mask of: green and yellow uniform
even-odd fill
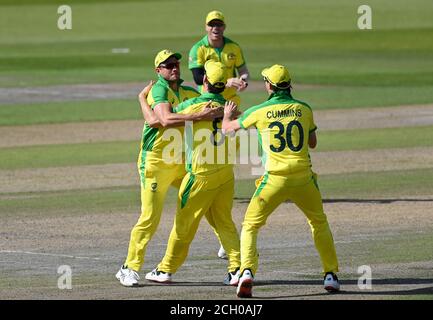
[[[290,199],[294,203],[303,211],[307,218],[311,228],[314,241],[322,262],[324,272],[338,272],[338,264],[333,240],[326,216],[323,210],[321,195],[317,183],[317,176],[312,172],[308,148],[309,134],[317,129],[315,125],[311,108],[305,103],[294,99],[285,91],[278,91],[271,95],[267,101],[259,105],[249,108],[238,120],[241,128],[256,127],[259,134],[259,141],[263,150],[262,161],[266,173],[256,181],[256,190],[247,209],[241,233],[241,272],[247,268],[251,269],[254,275],[258,267],[258,254],[256,248],[257,235],[259,228],[265,224],[268,217],[281,203]]]
[[[235,42],[225,37],[224,38],[224,44],[223,48],[214,48],[210,46],[207,35],[206,35],[191,48],[189,55],[189,63],[188,65],[189,69],[204,67],[206,61],[211,60],[221,62],[226,68],[227,78],[231,78],[236,77],[236,69],[241,67],[246,63],[240,46]],[[240,99],[235,88],[226,88],[222,94],[225,100],[230,100],[234,102],[238,105],[240,105]]]
[[[138,221],[132,230],[127,257],[124,265],[136,271],[140,270],[144,262],[144,257],[147,244],[152,237],[158,227],[166,194],[170,185],[178,187],[186,173],[182,153],[182,147],[170,148],[170,152],[168,158],[163,149],[168,147],[169,143],[174,143],[168,139],[164,139],[164,132],[168,129],[162,128],[151,128],[145,122],[143,131],[140,151],[137,164],[140,176],[141,186],[141,214]],[[200,95],[196,90],[190,87],[181,85],[182,80],[179,81],[179,90],[176,92],[171,89],[167,80],[160,76],[158,80],[153,86],[147,98],[148,103],[152,109],[159,103],[170,103],[173,107],[184,101]],[[183,127],[176,127],[169,130],[178,130],[181,138],[183,135]]]
[[[185,260],[188,254],[189,246],[195,235],[201,218],[205,215],[227,253],[229,260],[228,272],[232,272],[240,266],[240,251],[239,236],[231,215],[234,187],[233,164],[228,163],[228,137],[217,137],[215,128],[221,128],[221,120],[194,122],[193,127],[185,127],[186,140],[185,157],[187,173],[182,181],[179,191],[177,210],[174,225],[169,238],[166,254],[158,266],[158,270],[170,273],[175,273]],[[175,109],[178,114],[189,114],[202,111],[208,101],[213,100],[212,107],[224,106],[225,100],[220,94],[204,93],[199,97],[191,99],[181,104]],[[209,156],[208,152],[214,153]]]

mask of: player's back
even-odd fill
[[[229,139],[222,134],[221,125],[221,118],[210,121],[197,121],[193,123],[189,123],[185,128],[185,137],[184,141],[185,147],[185,156],[186,168],[190,173],[203,175],[212,174],[233,165],[229,160],[229,147],[230,149]],[[225,102],[224,98],[218,94],[204,93],[199,97],[191,99],[179,105],[175,110],[179,114],[188,114],[200,112],[205,108],[210,100],[212,101],[210,108],[223,107]],[[234,155],[237,147],[234,143]]]
[[[240,117],[241,125],[246,126],[255,125],[258,130],[259,138],[263,151],[262,160],[266,171],[281,174],[291,174],[311,169],[311,165],[308,146],[309,134],[316,129],[311,108],[305,103],[294,99],[287,93],[282,92],[274,94],[264,103],[249,109]]]

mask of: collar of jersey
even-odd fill
[[[293,98],[290,94],[285,91],[276,91],[278,92],[273,92],[268,98],[268,100],[275,99],[282,99],[293,100]]]
[[[169,87],[169,82],[159,74],[158,75],[158,82],[161,82],[164,86]],[[179,79],[177,83],[178,83],[179,87],[184,81],[183,79]]]
[[[208,101],[211,100],[213,100],[217,102],[224,103],[225,103],[225,99],[224,98],[221,94],[218,94],[206,92],[199,97]]]
[[[211,47],[208,40],[208,36],[206,35],[205,35],[202,40],[207,47]],[[224,47],[227,41],[226,42],[226,37],[223,36],[223,40],[224,44],[223,47]],[[221,49],[222,51],[222,48]]]

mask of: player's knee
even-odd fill
[[[328,227],[328,223],[326,215],[317,215],[319,216],[314,216],[309,219],[309,221],[308,221],[311,226],[316,229],[319,228]]]
[[[242,226],[243,230],[250,231],[257,231],[265,224],[264,222],[250,221],[244,221],[242,224]]]

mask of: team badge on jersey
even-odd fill
[[[236,55],[233,53],[229,53],[227,56],[228,59],[231,60],[235,60],[236,59]]]
[[[151,187],[152,192],[155,192],[157,188],[157,183],[153,183],[152,182]]]

